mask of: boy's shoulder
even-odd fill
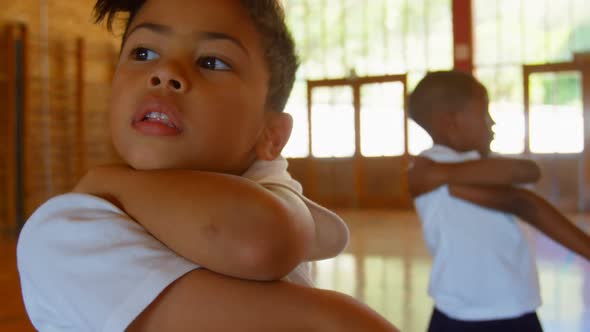
[[[31,215],[30,219],[36,219],[36,217],[49,213],[55,213],[71,211],[81,211],[104,210],[123,213],[123,211],[105,199],[93,195],[82,193],[70,192],[55,196],[49,199],[37,208],[37,210]]]
[[[449,147],[442,145],[433,145],[432,147],[420,153],[418,157],[422,157],[430,159],[436,162],[447,163],[468,161],[469,160],[476,160],[481,158],[478,152],[474,150],[473,151],[461,152],[455,150]]]
[[[17,263],[25,305],[30,319],[39,330],[45,330],[46,324],[66,325],[68,330],[92,330],[121,331],[174,280],[199,266],[176,254],[151,235],[122,211],[104,199],[87,194],[69,193],[51,198],[37,209],[24,226],[20,234],[17,246]]]

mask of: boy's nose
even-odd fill
[[[153,89],[168,89],[175,92],[180,93],[186,93],[189,89],[189,81],[182,75],[180,71],[170,66],[167,66],[156,71],[149,77],[148,86]]]

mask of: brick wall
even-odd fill
[[[35,1],[29,0],[0,0],[0,28],[4,31],[10,25],[18,22],[25,25],[27,33],[26,44],[27,54],[25,131],[24,152],[24,213],[26,218],[44,201],[50,197],[70,190],[87,168],[97,164],[116,161],[116,157],[108,139],[107,114],[110,81],[117,53],[118,41],[102,27],[92,24],[91,12],[93,4],[91,0],[66,1],[60,0]],[[6,146],[0,149],[0,197],[9,197],[14,193],[10,184],[12,173],[9,166],[16,161]],[[0,231],[4,233],[14,233],[16,226],[10,212],[11,199],[3,199],[0,205]],[[0,50],[0,88],[12,85],[9,74],[14,65],[7,53],[9,48],[3,46]],[[2,141],[12,145],[14,140],[10,135],[13,128],[9,120],[14,107],[0,108]],[[3,105],[11,105],[13,94],[5,87],[0,96]],[[83,39],[83,53],[80,53],[80,39]]]

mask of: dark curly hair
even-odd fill
[[[246,10],[260,35],[266,63],[270,75],[266,105],[267,109],[282,112],[285,107],[295,80],[295,76],[299,63],[293,39],[286,25],[284,11],[278,0],[240,0],[241,6]],[[95,23],[102,23],[106,18],[106,24],[109,31],[113,31],[113,23],[119,14],[127,14],[124,18],[124,25],[123,44],[129,26],[147,0],[97,0],[94,9]]]
[[[458,71],[439,71],[429,73],[420,81],[414,90],[410,95],[408,104],[409,112],[409,116],[414,120],[428,132],[430,132],[430,115],[434,112],[442,112],[461,111],[472,99],[487,95],[487,89],[474,77],[469,73]]]

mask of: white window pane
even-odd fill
[[[309,133],[308,122],[307,99],[307,85],[302,82],[296,82],[293,88],[289,101],[286,106],[285,111],[291,115],[293,119],[293,128],[288,142],[282,152],[282,156],[289,158],[304,158],[309,156]]]
[[[401,73],[407,71],[407,64],[405,40],[407,38],[405,22],[405,13],[407,12],[405,9],[406,0],[392,0],[387,3],[386,13],[387,12],[384,28],[387,33],[387,45],[383,46],[387,48],[387,55],[388,73]]]
[[[404,141],[403,136],[404,132],[403,121],[403,112],[396,110],[390,110],[382,108],[363,108],[361,111],[362,116],[361,123],[361,131],[362,135],[361,142],[361,152],[363,156],[371,157],[386,156],[398,156],[404,154]]]
[[[365,10],[363,1],[349,0],[344,0],[347,9],[346,13],[343,17],[344,21],[340,27],[346,31],[345,40],[345,54],[346,64],[350,69],[354,69],[356,73],[362,76],[366,75],[365,43],[365,33],[366,29],[365,22]]]
[[[364,43],[363,47],[364,51],[364,55],[367,59],[366,64],[366,75],[370,76],[379,75],[383,75],[385,70],[384,66],[387,59],[386,52],[386,46],[389,41],[386,38],[386,30],[383,25],[386,19],[385,4],[383,0],[373,0],[369,1],[365,1],[366,18],[365,23],[366,35],[363,39]],[[380,47],[373,47],[376,45],[380,45]]]
[[[546,5],[546,1],[530,0],[523,0],[523,6],[527,9],[523,11],[523,29],[522,33],[524,37],[523,42],[525,46],[525,52],[523,62],[528,64],[543,63],[547,62],[546,37],[546,13],[547,9]]]
[[[429,69],[434,70],[446,70],[453,67],[453,30],[451,17],[452,17],[451,0],[442,0],[435,1],[429,0],[425,9],[428,17],[425,18],[428,29],[427,34],[428,47],[427,52]]]
[[[355,151],[355,141],[354,108],[352,102],[352,89],[347,88],[319,88],[313,89],[312,96],[312,154],[316,157],[350,157],[354,155]]]
[[[563,72],[561,73],[551,73],[535,74],[530,76],[530,90],[531,100],[529,121],[530,127],[530,148],[532,153],[578,153],[583,151],[584,145],[584,126],[581,90],[581,75],[576,72]]]
[[[573,106],[531,105],[530,124],[530,148],[532,153],[579,153],[583,151],[584,147],[584,138],[582,108]]]
[[[547,1],[545,23],[546,27],[545,40],[546,42],[547,62],[571,61],[573,57],[571,50],[570,39],[577,27],[573,25],[571,21],[573,13],[571,3],[572,0],[566,1]]]
[[[289,158],[304,158],[309,156],[309,145],[307,108],[303,105],[288,105],[285,111],[293,117],[293,129],[289,140],[282,153],[283,156]]]
[[[490,114],[496,123],[493,129],[495,134],[495,138],[490,145],[491,151],[504,154],[516,154],[523,153],[525,149],[525,131],[524,108],[522,104],[523,97],[522,70],[520,66],[499,66],[490,68],[480,68],[476,71],[475,75],[484,85],[488,91],[488,95],[491,102],[489,106]]]
[[[490,103],[490,114],[492,118],[496,123],[493,128],[495,135],[495,137],[491,144],[491,150],[494,152],[506,154],[518,154],[523,153],[525,148],[524,144],[525,140],[524,123],[524,112],[522,104],[516,103],[497,102],[495,103]]]
[[[415,17],[408,17],[406,24],[406,34],[405,41],[408,70],[419,70],[424,68],[428,68],[427,59],[427,43],[426,43],[428,36],[426,31],[427,27],[425,23],[426,17],[425,18],[426,7],[425,0],[414,0],[407,2],[408,10],[424,18],[422,19],[415,19]]]
[[[403,83],[396,82],[394,83],[372,84],[363,86],[361,90],[361,152],[363,156],[373,157],[382,156],[398,156],[404,154],[404,115],[403,111],[404,99],[404,88]]]
[[[523,36],[515,31],[521,31],[522,15],[521,1],[503,0],[498,3],[498,43],[498,45],[494,47],[497,48],[497,57],[498,63],[507,64],[516,64],[521,62],[524,52],[522,48],[524,44],[522,40]]]
[[[497,14],[498,6],[496,1],[482,0],[475,0],[473,4],[474,8],[474,60],[477,65],[487,65],[497,63],[497,51],[498,29]]]
[[[419,155],[423,151],[432,147],[433,143],[432,139],[428,133],[412,119],[408,120],[409,132],[409,153],[412,155]]]

